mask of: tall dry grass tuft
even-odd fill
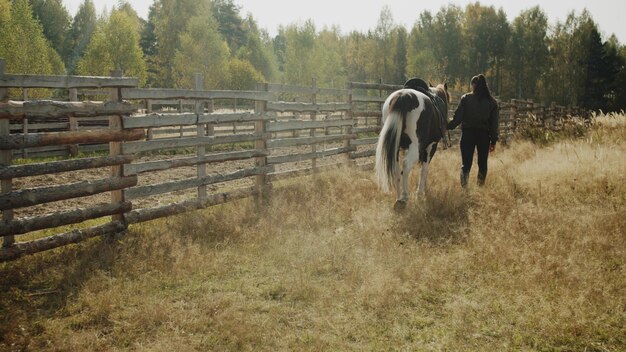
[[[372,173],[344,169],[277,186],[264,210],[250,199],[133,227],[120,241],[96,240],[0,266],[0,348],[7,350],[114,350],[153,351],[227,350],[240,351],[310,350],[599,351],[626,350],[626,186],[623,175],[626,171],[626,116],[597,116],[595,125],[581,137],[555,139],[541,146],[519,139],[491,155],[487,187],[475,186],[475,170],[470,188],[463,192],[458,185],[459,157],[457,149],[438,153],[432,163],[428,196],[412,200],[404,211],[393,211],[393,195],[379,193]],[[418,179],[411,178],[414,190]]]

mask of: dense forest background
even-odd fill
[[[599,27],[587,11],[580,13],[571,12],[565,21],[550,27],[546,15],[540,7],[531,7],[509,21],[503,10],[475,3],[463,8],[453,5],[442,7],[436,14],[426,11],[415,14],[415,24],[410,30],[395,23],[389,8],[382,8],[378,22],[366,33],[356,32],[342,33],[338,27],[318,29],[313,21],[280,27],[274,37],[258,27],[253,15],[241,15],[241,9],[231,0],[154,0],[147,20],[140,18],[128,2],[120,1],[116,7],[98,14],[92,0],[84,0],[75,16],[71,17],[61,0],[0,0],[0,56],[6,60],[7,73],[105,75],[118,68],[127,76],[139,77],[142,86],[191,88],[193,73],[202,72],[206,89],[249,89],[261,81],[308,85],[314,77],[318,86],[343,87],[346,81],[383,82],[401,85],[408,77],[417,76],[434,82],[447,81],[459,92],[467,91],[470,78],[477,73],[485,73],[493,92],[502,99],[525,98],[541,102],[577,105],[593,110],[616,111],[626,108],[626,48],[614,35],[603,39]]]

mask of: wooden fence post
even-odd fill
[[[347,148],[346,155],[346,163],[350,165],[351,159],[352,161],[350,148],[351,146],[351,142],[352,128],[355,122],[353,121],[353,125],[344,127],[344,132],[345,138],[344,143],[344,147]],[[349,108],[346,113],[346,114],[349,119],[354,120],[353,105],[352,103],[353,95],[353,90],[349,81],[346,85],[348,92],[348,96],[347,101]]]
[[[206,136],[215,136],[215,126],[214,124],[206,123],[204,125]],[[215,112],[214,102],[213,100],[209,100],[203,104],[203,113],[204,111],[204,107],[206,107],[206,111],[210,114]],[[209,147],[209,150],[211,150],[211,147]]]
[[[556,102],[551,102],[548,112],[550,124],[550,129],[555,129],[556,125]]]
[[[255,121],[255,133],[260,135],[255,142],[255,150],[266,151],[267,149],[267,136],[266,138],[267,125],[266,120],[263,118],[260,120]],[[256,197],[257,203],[262,202],[268,199],[267,190],[267,182],[268,178],[266,172],[255,176]],[[255,113],[263,117],[267,110],[267,102],[265,101],[255,100]],[[267,164],[267,156],[255,157],[255,167],[265,167]],[[268,92],[268,83],[257,83],[256,88],[257,91]]]
[[[311,101],[314,106],[317,102],[317,83],[316,78],[312,78],[312,88],[313,92],[311,100]],[[315,157],[311,159],[311,165],[314,173],[316,172],[317,164],[317,157],[316,159]],[[317,113],[315,112],[311,112],[310,117],[311,121],[316,121],[317,119]],[[315,137],[317,135],[315,127],[310,130],[310,135],[311,137]],[[311,147],[311,151],[312,153],[316,153],[317,149],[317,145],[312,143]]]
[[[148,99],[145,100],[146,108],[146,114],[151,114],[153,110],[152,105],[152,100]],[[149,141],[153,139],[153,128],[151,127],[150,126],[147,130],[147,138],[145,138]]]
[[[109,117],[109,129],[113,131],[119,131],[123,130],[123,121],[121,115],[113,115]],[[109,142],[109,154],[111,157],[122,155],[122,149],[121,151],[122,142]],[[111,192],[111,199],[113,204],[122,204],[125,200],[124,190],[115,190]],[[121,88],[110,88],[110,101],[117,102],[121,101]],[[111,177],[124,177],[123,165],[115,165],[111,167]],[[112,221],[119,221],[124,225],[125,229],[127,225],[125,219],[124,214],[117,214],[112,216]],[[112,77],[122,77],[122,71],[114,71],[110,73]]]
[[[517,131],[518,121],[518,113],[517,100],[515,99],[511,99],[511,111],[512,127],[512,131],[514,135]]]
[[[532,126],[536,126],[537,124],[538,119],[537,115],[534,110],[535,106],[534,102],[532,99],[527,101],[526,107],[528,111],[526,115]]]
[[[69,130],[75,132],[73,131],[78,131],[78,119],[73,115],[75,114],[70,114],[69,117]],[[69,91],[69,101],[78,101],[78,92],[77,88],[71,88]],[[69,152],[71,157],[76,157],[78,154],[79,150],[78,145],[70,145],[69,148]]]
[[[198,91],[203,89],[203,78],[201,73],[196,73],[194,78],[194,90]],[[197,193],[198,199],[202,201],[207,199],[207,185],[200,185],[197,189]],[[197,175],[198,179],[204,178],[207,174],[206,163],[199,163],[197,166]],[[195,112],[198,117],[204,112],[203,102],[199,100],[195,100]],[[197,128],[196,132],[198,137],[204,137],[206,134],[206,130],[204,124],[197,124]],[[201,157],[205,156],[206,152],[206,147],[203,145],[198,145],[197,148],[197,156]]]
[[[28,135],[29,131],[28,124],[28,119],[27,117],[23,119],[22,124],[22,132],[24,135]],[[23,88],[23,101],[27,101],[29,97],[28,91],[29,92],[28,88]],[[27,148],[22,148],[21,152],[22,156],[22,158],[27,158],[28,153]]]
[[[9,166],[12,162],[12,149],[0,150],[0,166]],[[0,183],[0,193],[3,194],[10,193],[13,188],[12,179],[3,179]],[[10,119],[0,119],[0,135],[5,136],[10,134]],[[2,210],[2,218],[5,223],[10,222],[13,218],[13,209]],[[5,236],[3,242],[3,247],[5,248],[13,246],[15,242],[15,238],[12,234],[11,236]],[[4,88],[0,88],[0,102],[6,102],[8,99],[8,89]],[[5,71],[5,61],[0,58],[0,76],[4,75]]]

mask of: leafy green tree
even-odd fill
[[[596,31],[596,25],[588,11],[585,10],[576,18],[572,12],[572,32],[570,40],[570,50],[568,54],[571,55],[573,67],[571,67],[567,78],[570,89],[568,104],[577,105],[581,103],[579,99],[585,95],[587,88],[588,71],[589,67],[588,63],[591,49],[590,45],[593,40],[593,32]]]
[[[493,36],[491,46],[491,66],[493,79],[491,87],[495,94],[500,95],[502,92],[502,82],[504,62],[506,58],[506,51],[511,35],[511,29],[506,14],[502,8],[500,8],[497,13],[492,24]]]
[[[63,44],[65,40],[65,36],[70,24],[70,16],[67,10],[61,0],[31,0],[34,18],[40,22],[43,27],[44,34],[53,47],[59,54],[63,54]]]
[[[434,57],[438,60],[438,64],[442,67],[443,74],[447,77],[463,78],[467,73],[465,62],[463,59],[463,47],[464,39],[462,30],[463,12],[458,6],[452,5],[448,5],[447,7],[443,7],[436,15],[433,21],[431,43],[433,50]]]
[[[481,6],[479,2],[466,6],[463,25],[465,42],[464,54],[468,71],[463,79],[468,82],[471,76],[480,73],[486,74],[492,88],[495,88],[495,92],[499,94],[499,86],[501,65],[505,52],[507,43],[510,35],[510,31],[506,15],[501,8],[497,13],[493,6]]]
[[[99,25],[89,44],[83,57],[79,60],[78,67],[78,73],[85,75],[109,75],[112,70],[121,70],[125,76],[138,77],[141,85],[145,81],[146,75],[146,66],[143,58],[143,54],[139,45],[139,32],[138,34],[136,19],[132,18],[126,11],[114,9],[109,18],[104,19]]]
[[[588,47],[588,55],[584,66],[586,66],[586,77],[578,101],[581,106],[590,110],[618,111],[619,107],[616,101],[616,93],[620,88],[619,83],[617,80],[623,67],[623,63],[618,54],[619,44],[614,36],[607,41],[603,43],[597,27],[593,27],[590,33]]]
[[[267,82],[276,79],[277,66],[277,62],[273,52],[272,42],[266,34],[262,34],[258,29],[256,24],[253,18],[250,17],[245,20],[243,25],[246,29],[247,34],[247,42],[240,46],[236,54],[236,57],[242,60],[247,61],[252,64],[256,71],[260,72]]]
[[[614,84],[615,88],[613,105],[611,108],[612,111],[622,111],[622,112],[626,110],[626,46],[622,46],[616,45],[617,51],[617,61],[619,69],[618,73],[615,76]]]
[[[546,71],[545,94],[545,100],[567,105],[574,104],[579,104],[579,98],[583,97],[586,90],[589,65],[590,45],[592,38],[592,32],[596,30],[597,26],[587,11],[583,11],[578,17],[571,11],[564,23],[557,23],[552,34],[547,40],[550,47],[550,65]]]
[[[543,75],[548,67],[548,61],[547,30],[548,26],[546,14],[537,6],[524,11],[513,21],[512,30],[511,45],[509,51],[509,69],[511,74],[512,90],[512,95],[519,98],[525,98],[538,99],[541,95],[541,87]]]
[[[389,82],[393,81],[392,68],[395,47],[393,46],[392,37],[395,26],[393,16],[390,7],[386,5],[383,8],[380,13],[377,25],[374,31],[374,37],[378,47],[372,52],[371,59],[372,59],[371,72],[372,76],[382,78],[384,82]]]
[[[322,30],[318,35],[316,40],[315,59],[316,65],[315,76],[317,79],[317,85],[330,87],[338,84],[342,87],[347,77],[346,70],[343,61],[345,46],[338,27]]]
[[[69,74],[76,74],[76,66],[79,60],[83,55],[87,47],[96,28],[97,20],[95,5],[92,0],[84,0],[75,15],[65,38],[65,43],[62,55]]]
[[[571,78],[571,71],[574,70],[574,59],[575,59],[572,42],[574,14],[570,13],[565,23],[558,22],[554,28],[551,35],[548,39],[549,51],[549,65],[545,82],[546,90],[544,99],[551,102],[553,101],[563,105],[568,103],[571,99],[571,81],[568,85],[567,80]]]
[[[63,67],[58,65],[60,61],[58,54],[51,48],[43,33],[43,27],[32,17],[32,10],[27,0],[14,0],[10,7],[9,16],[3,20],[3,25],[0,29],[0,57],[5,58],[8,72],[19,73],[48,74],[63,74]]]
[[[228,70],[229,74],[225,86],[225,88],[233,90],[251,90],[255,89],[256,83],[263,82],[265,77],[249,62],[235,58],[228,61]]]
[[[0,58],[6,59],[6,71],[13,73],[44,74],[63,74],[64,68],[60,57],[45,38],[42,27],[33,17],[32,10],[27,0],[14,0],[11,4],[7,14],[6,9],[6,3],[0,6],[3,10],[0,29]],[[48,96],[49,92],[38,90],[32,90],[29,95],[36,97]]]
[[[285,68],[286,55],[287,47],[287,40],[285,35],[286,29],[281,26],[278,29],[278,33],[272,40],[273,55],[276,59],[278,71],[280,72],[284,72]]]
[[[155,31],[157,47],[155,61],[159,75],[155,77],[154,85],[162,87],[173,87],[180,83],[180,72],[176,70],[184,67],[183,58],[176,58],[180,51],[191,51],[191,43],[186,43],[187,47],[183,50],[181,38],[183,33],[188,30],[190,26],[197,27],[197,23],[191,24],[192,18],[197,17],[193,22],[197,22],[203,19],[214,22],[209,0],[156,0],[154,18],[153,22]],[[213,50],[204,43],[198,43],[198,46],[207,49]],[[189,33],[185,35],[189,39]],[[193,76],[186,79],[193,79]],[[216,27],[214,23],[210,25]]]
[[[227,43],[223,40],[218,31],[218,27],[217,23],[213,17],[198,16],[189,18],[186,30],[180,36],[180,47],[176,51],[173,66],[174,82],[176,87],[184,87],[189,88],[193,87],[194,73],[201,73],[204,78],[204,87],[207,89],[217,89],[226,86],[229,81],[229,73],[226,69],[230,54]]]
[[[408,33],[404,27],[397,27],[394,32],[395,46],[395,50],[393,59],[392,74],[391,72],[392,82],[396,82],[399,84],[403,84],[407,77],[406,73],[407,71],[407,49]]]
[[[585,64],[587,73],[583,85],[582,94],[578,97],[578,101],[581,106],[591,110],[599,110],[606,107],[606,101],[604,95],[608,89],[609,78],[606,74],[607,64],[604,53],[604,47],[599,33],[596,28],[592,28],[588,40],[588,54]]]
[[[7,25],[10,20],[10,18],[11,0],[0,0],[0,25],[5,26],[3,25]]]
[[[227,42],[231,51],[236,52],[248,42],[249,28],[244,25],[244,21],[240,15],[240,7],[234,4],[233,0],[212,0],[213,13],[218,23],[218,29],[221,35]]]
[[[346,71],[347,79],[351,81],[366,81],[371,79],[368,75],[366,69],[369,57],[368,54],[369,43],[373,40],[365,35],[356,31],[352,31],[346,39],[346,51],[343,60]]]
[[[140,40],[140,44],[146,64],[147,71],[146,86],[149,87],[157,87],[156,83],[159,81],[160,69],[158,64],[157,49],[157,40],[155,28],[155,24],[156,8],[154,3],[149,9],[148,20],[143,27]]]
[[[443,63],[435,58],[433,39],[434,35],[433,26],[433,15],[428,11],[423,11],[419,16],[418,20],[413,27],[409,38],[408,61],[407,73],[409,77],[419,77],[427,80],[431,80],[437,77],[442,77],[446,75],[443,72],[444,68]]]
[[[286,27],[284,34],[286,42],[286,47],[284,67],[284,73],[286,82],[290,84],[309,84],[316,75],[315,69],[316,65],[315,61],[316,39],[317,35],[315,27],[312,21],[306,21],[303,26],[291,25]]]

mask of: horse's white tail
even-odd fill
[[[416,95],[410,90],[401,90],[392,94],[387,100],[383,109],[383,118],[385,118],[384,111],[388,111],[384,124],[380,133],[376,151],[376,163],[375,168],[379,186],[383,191],[388,192],[394,183],[394,177],[398,177],[401,175],[395,175],[397,167],[401,137],[406,123],[407,113],[419,107],[419,101]]]
[[[393,184],[394,172],[397,166],[399,149],[404,117],[400,111],[393,110],[393,106],[390,106],[388,115],[385,120],[384,124],[380,133],[376,150],[375,168],[379,187],[385,192],[389,192],[390,188]]]

